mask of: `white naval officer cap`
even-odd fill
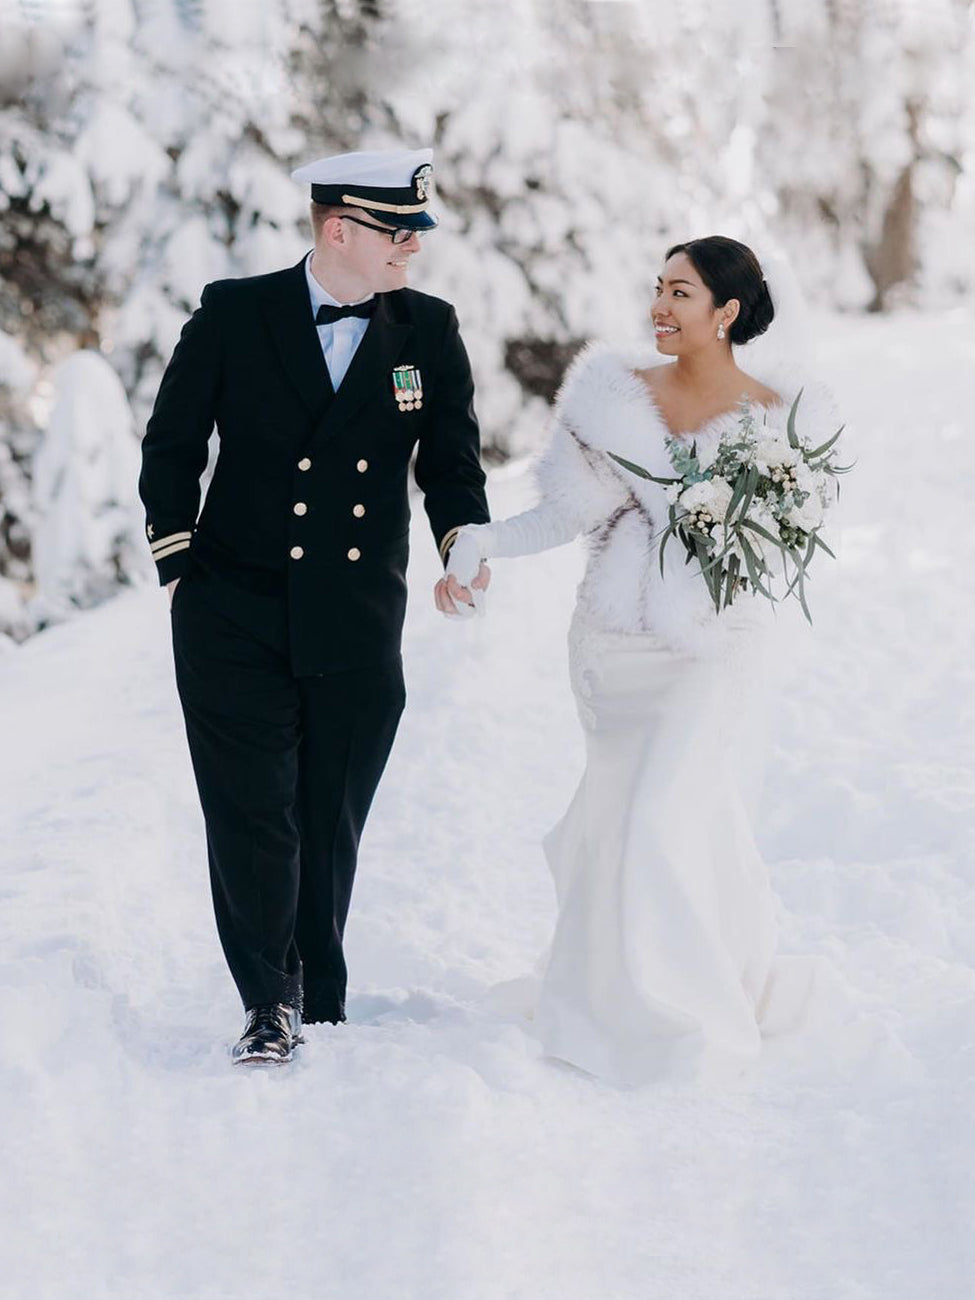
[[[379,222],[397,227],[421,230],[436,227],[437,221],[427,209],[432,188],[433,148],[416,150],[390,150],[353,152],[327,157],[307,164],[290,173],[293,180],[310,183],[312,201],[323,204],[353,206],[364,209]]]

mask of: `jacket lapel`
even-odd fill
[[[302,258],[296,266],[269,278],[266,282],[262,299],[262,307],[276,348],[287,372],[312,416],[317,421],[328,406],[332,395],[332,387],[314,322]]]
[[[333,401],[321,415],[314,434],[315,438],[331,438],[356,414],[366,401],[384,391],[383,386],[391,382],[390,371],[414,329],[406,318],[399,319],[388,294],[377,296],[377,306]]]

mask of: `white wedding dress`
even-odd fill
[[[585,734],[586,765],[571,805],[543,844],[556,888],[558,910],[553,938],[533,991],[531,1025],[547,1053],[620,1085],[656,1079],[727,1077],[759,1053],[762,1036],[797,1024],[809,991],[813,964],[776,956],[775,906],[767,870],[755,842],[751,823],[761,761],[761,734],[776,638],[772,608],[765,599],[747,596],[716,616],[704,585],[675,538],[665,552],[666,574],[660,578],[656,534],[667,516],[661,488],[618,469],[604,453],[611,450],[661,475],[672,473],[665,445],[666,429],[634,367],[650,358],[591,347],[574,364],[556,406],[553,439],[539,466],[540,505],[513,519],[470,528],[484,557],[528,554],[585,534],[590,555],[569,634],[570,676]],[[810,401],[803,433],[830,426],[831,403]],[[700,451],[715,445],[734,412],[694,433]],[[786,408],[778,406],[767,417],[783,420]]]

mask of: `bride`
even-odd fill
[[[590,343],[574,360],[556,400],[552,437],[536,471],[541,503],[512,519],[461,528],[434,596],[441,612],[452,614],[490,579],[483,560],[538,552],[584,535],[589,555],[570,629],[570,675],[586,742],[586,767],[571,805],[544,843],[559,904],[554,936],[542,969],[533,1023],[546,1053],[608,1080],[631,1085],[659,1077],[705,1077],[737,1069],[760,1051],[761,1037],[797,1018],[805,993],[799,960],[775,957],[774,895],[750,825],[750,800],[757,786],[758,724],[775,656],[774,608],[765,598],[746,593],[717,615],[703,580],[675,542],[667,551],[661,576],[656,540],[668,517],[664,487],[630,473],[611,458],[611,452],[660,476],[673,475],[666,439],[694,440],[703,456],[741,416],[744,401],[758,420],[782,421],[800,386],[795,375],[750,373],[739,367],[734,349],[768,330],[776,313],[772,294],[754,252],[732,239],[714,235],[674,246],[666,254],[651,310],[657,353],[670,361]],[[822,441],[836,429],[834,408],[826,391],[806,381],[798,417],[801,435]]]

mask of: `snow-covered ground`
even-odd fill
[[[0,960],[2,1131],[0,1296],[177,1300],[285,1296],[308,1300],[967,1300],[975,1283],[975,835],[975,747],[971,591],[975,320],[963,314],[824,322],[826,368],[853,426],[840,565],[820,562],[812,587],[818,646],[779,709],[761,836],[781,902],[782,949],[828,957],[839,993],[798,1035],[768,1042],[762,1062],[732,1086],[618,1091],[544,1059],[522,1024],[485,996],[494,984],[527,971],[547,940],[555,903],[538,842],[569,801],[583,753],[567,682],[564,639],[580,557],[573,547],[497,568],[488,620],[448,625],[431,607],[435,559],[422,514],[417,520],[406,653],[411,702],[366,835],[348,937],[352,987],[349,1025],[314,1027],[288,1070],[234,1072],[226,1055],[241,1018],[213,929],[198,812],[172,680],[165,597],[155,589],[130,593],[1,657]],[[490,485],[495,514],[509,514],[530,499],[525,474],[507,470]]]

